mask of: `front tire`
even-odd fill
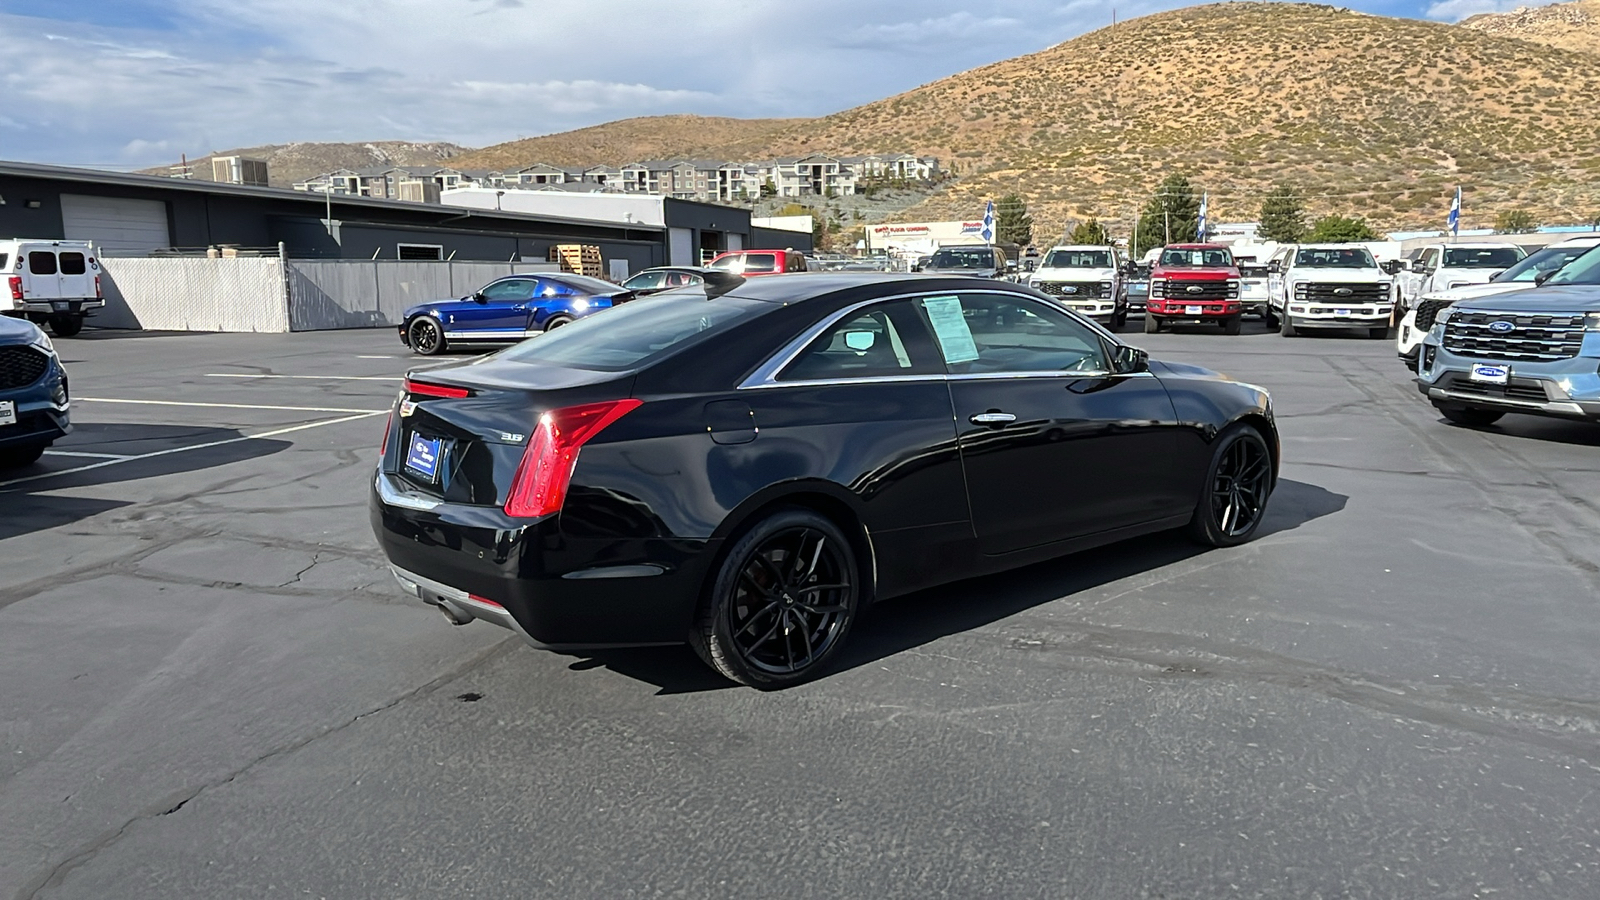
[[[437,355],[445,349],[446,343],[440,323],[427,316],[420,316],[412,321],[408,329],[408,336],[411,349],[416,353],[427,356]]]
[[[0,469],[20,468],[32,464],[41,457],[48,444],[34,444],[0,450]]]
[[[1144,317],[1144,333],[1149,334],[1159,333],[1161,325],[1159,318],[1147,311]]]
[[[1389,334],[1389,328],[1386,326],[1377,326],[1369,328],[1368,333],[1370,339],[1386,339]]]
[[[1241,334],[1242,328],[1242,314],[1227,318],[1222,324],[1222,329],[1225,335],[1237,335]]]
[[[72,315],[53,315],[49,317],[49,325],[52,332],[55,336],[64,338],[73,337],[80,333],[84,325],[84,317],[80,315]]]
[[[1436,409],[1451,423],[1469,427],[1482,427],[1494,424],[1506,414],[1502,411],[1457,405],[1435,404]]]
[[[1290,316],[1286,312],[1282,319],[1280,327],[1280,334],[1284,337],[1295,337],[1298,333]]]
[[[785,688],[820,675],[845,639],[856,613],[861,594],[860,571],[851,542],[834,522],[808,509],[784,509],[762,519],[732,545],[717,572],[690,635],[690,643],[705,662],[727,678],[744,685],[764,689]]]
[[[1109,330],[1115,332],[1119,332],[1126,327],[1127,321],[1127,311],[1125,310],[1113,315],[1109,324]]]
[[[1190,537],[1203,544],[1215,547],[1234,546],[1252,540],[1264,516],[1268,500],[1275,485],[1271,453],[1264,438],[1256,429],[1247,425],[1240,425],[1228,431],[1217,441],[1204,486],[1188,528]]]
[[[571,323],[574,319],[570,316],[559,315],[548,318],[542,329],[547,332]]]
[[[1270,328],[1277,329],[1280,325],[1280,321],[1278,316],[1269,306],[1263,314],[1263,319],[1266,325]]]

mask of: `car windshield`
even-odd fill
[[[1530,283],[1536,281],[1539,276],[1560,270],[1570,262],[1589,253],[1592,247],[1551,247],[1542,249],[1530,255],[1490,280],[1495,283]]]
[[[1444,252],[1444,266],[1452,268],[1509,268],[1524,258],[1524,253],[1518,248],[1446,248]]]
[[[1340,248],[1322,248],[1302,249],[1297,252],[1294,265],[1303,267],[1324,268],[1375,268],[1377,264],[1369,251],[1359,247],[1342,247]]]
[[[1267,266],[1257,265],[1240,265],[1241,277],[1258,279],[1267,277],[1268,271]]]
[[[567,285],[581,292],[592,295],[614,293],[620,289],[617,285],[597,278],[575,274],[562,274],[545,276],[548,280]]]
[[[962,268],[979,269],[995,268],[993,251],[987,248],[943,248],[933,253],[928,268],[958,269]]]
[[[1545,285],[1595,285],[1600,284],[1600,246],[1583,253],[1580,257],[1570,262],[1548,280]]]
[[[652,296],[648,302],[631,303],[583,318],[494,354],[497,359],[605,371],[619,371],[632,368],[697,342],[704,337],[773,307],[765,302],[725,296],[712,299],[700,291],[671,291]]]
[[[1041,268],[1094,268],[1103,269],[1112,267],[1111,254],[1106,250],[1052,250],[1046,255]]]
[[[1160,265],[1168,267],[1203,267],[1222,268],[1232,266],[1233,260],[1230,252],[1222,249],[1191,249],[1171,248],[1163,251],[1160,260]]]

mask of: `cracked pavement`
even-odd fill
[[[73,378],[77,432],[57,449],[142,458],[72,473],[90,458],[46,457],[52,476],[0,488],[0,898],[341,897],[1382,897],[1593,897],[1600,857],[1600,615],[1600,427],[1512,416],[1481,432],[1446,426],[1411,388],[1388,342],[1329,336],[1286,340],[1255,327],[1235,339],[1204,330],[1126,338],[1159,357],[1208,365],[1273,391],[1287,459],[1263,537],[1244,548],[1205,552],[1161,535],[894,601],[863,617],[837,674],[780,694],[728,688],[682,647],[567,656],[535,651],[485,624],[456,628],[399,594],[377,556],[364,510],[381,417],[241,406],[386,410],[398,383],[337,378],[397,376],[411,365],[388,331],[284,335],[109,335],[59,342]],[[211,377],[232,374],[330,376],[327,380]]]

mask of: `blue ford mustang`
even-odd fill
[[[587,276],[552,272],[514,275],[497,279],[465,298],[432,301],[407,308],[399,329],[400,340],[414,351],[426,355],[437,354],[453,343],[514,343],[633,298],[634,293],[609,282]]]
[[[53,441],[70,431],[67,376],[49,339],[37,326],[26,320],[0,316],[0,468],[23,466],[34,462]]]

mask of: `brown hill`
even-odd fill
[[[723,157],[735,148],[764,147],[773,135],[806,122],[802,119],[746,119],[674,115],[627,119],[567,132],[504,143],[465,154],[453,164],[467,168],[510,170],[541,162],[556,166],[621,165],[646,159]]]
[[[1480,14],[1461,21],[1460,26],[1503,37],[1518,38],[1574,51],[1600,53],[1600,0],[1576,0],[1547,6],[1519,8],[1511,12]]]
[[[466,150],[453,143],[434,142],[381,141],[361,143],[301,142],[245,148],[218,152],[216,156],[239,155],[263,159],[268,162],[269,181],[273,186],[288,187],[294,182],[340,168],[354,169],[388,165],[435,165],[455,158]],[[189,161],[195,179],[212,181],[211,155]],[[171,175],[169,166],[143,170],[147,174]]]

